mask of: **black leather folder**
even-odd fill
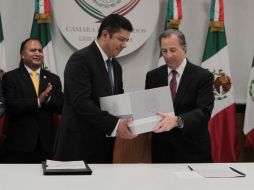
[[[88,164],[84,162],[85,164],[85,168],[75,169],[48,169],[48,167],[45,160],[44,162],[43,160],[42,164],[43,174],[46,175],[90,175],[92,174],[92,170],[91,169],[88,165]]]

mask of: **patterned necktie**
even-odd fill
[[[170,82],[170,87],[172,99],[173,103],[174,102],[176,94],[177,85],[176,74],[177,76],[177,71],[176,70],[172,70],[171,72],[172,76],[172,78]]]
[[[108,70],[108,74],[110,82],[112,93],[113,95],[114,93],[114,83],[113,79],[112,70],[113,69],[112,66],[112,62],[109,58],[106,62]]]
[[[34,71],[32,71],[31,73],[31,77],[36,93],[38,97],[39,89],[39,84],[38,77],[38,73]]]

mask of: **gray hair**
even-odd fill
[[[167,38],[172,36],[173,34],[177,36],[179,40],[180,45],[184,47],[186,47],[186,42],[184,34],[179,30],[175,29],[169,29],[167,30],[166,30],[162,33],[160,34],[159,39],[159,44],[161,44],[162,37],[163,38]]]

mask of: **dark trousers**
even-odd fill
[[[44,151],[43,147],[41,145],[40,141],[38,140],[36,146],[32,152],[27,152],[12,150],[7,149],[7,148],[4,150],[2,162],[5,163],[22,163],[26,164],[33,163],[41,163],[41,162],[46,160],[47,159],[52,159],[52,152],[49,153],[49,152]]]

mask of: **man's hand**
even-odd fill
[[[153,132],[158,133],[164,132],[166,131],[170,131],[172,129],[177,126],[177,117],[173,115],[171,115],[167,113],[158,112],[157,115],[158,115],[162,118],[160,122],[156,125],[153,131]]]
[[[47,102],[47,100],[49,97],[52,90],[52,84],[50,83],[49,82],[45,90],[40,94],[38,98],[39,98],[40,104],[43,104],[46,100]]]
[[[138,135],[134,135],[129,129],[128,126],[128,122],[129,122],[133,119],[120,119],[119,123],[117,127],[116,136],[117,136],[124,139],[132,139],[136,137]]]

